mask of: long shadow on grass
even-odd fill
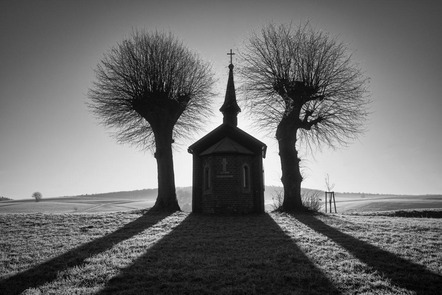
[[[34,288],[56,279],[58,272],[83,264],[86,259],[92,256],[110,249],[115,244],[130,238],[147,229],[166,217],[171,214],[163,213],[152,213],[148,211],[144,215],[120,228],[116,231],[75,248],[59,256],[38,265],[30,269],[0,281],[0,294],[18,294],[29,288]]]
[[[185,220],[132,264],[111,280],[99,294],[289,294],[339,294],[337,289],[280,228],[268,214],[236,217],[194,215],[190,214]]]
[[[344,233],[328,225],[311,215],[300,215],[294,217],[317,232],[329,238],[347,250],[360,260],[381,273],[395,285],[416,292],[416,294],[441,294],[442,286],[442,276],[436,274],[430,271],[423,266],[414,263],[399,257],[392,253],[381,249],[373,245],[358,239],[350,235]]]

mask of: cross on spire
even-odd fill
[[[228,66],[229,70],[229,74],[228,79],[225,99],[223,104],[220,109],[223,114],[223,124],[226,124],[237,127],[237,115],[241,110],[237,103],[236,98],[234,82],[233,75],[233,69],[234,67],[232,63],[232,57],[234,54],[231,49],[229,54],[228,52],[227,55],[230,55],[230,65]]]
[[[227,53],[227,55],[230,55],[230,64],[233,64],[232,59],[233,59],[233,55],[234,55],[236,54],[232,52],[232,49],[230,49],[230,53]]]

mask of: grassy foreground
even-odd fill
[[[440,294],[442,287],[442,220],[434,218],[406,218],[382,216],[308,215],[295,216],[279,213],[237,217],[207,216],[179,212],[169,215],[139,211],[127,213],[95,214],[0,214],[0,294],[223,294]]]

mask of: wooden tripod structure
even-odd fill
[[[327,204],[329,201],[329,212],[332,213],[332,201],[334,205],[334,210],[336,214],[337,212],[336,208],[335,193],[333,192],[327,192],[326,190],[325,195],[325,211],[327,214]],[[329,197],[329,198],[326,197],[330,196]]]

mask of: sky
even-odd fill
[[[156,162],[152,154],[129,145],[119,145],[111,135],[113,131],[103,127],[87,108],[87,93],[95,78],[94,70],[105,53],[136,29],[170,31],[203,59],[210,62],[218,80],[215,86],[216,96],[213,105],[214,116],[201,132],[189,139],[178,142],[174,145],[175,177],[177,187],[191,186],[192,162],[187,147],[223,122],[218,110],[223,101],[227,82],[229,57],[226,53],[231,49],[238,53],[249,35],[269,23],[298,23],[308,21],[317,29],[326,31],[347,45],[353,55],[353,59],[370,79],[369,90],[372,101],[366,133],[347,146],[334,150],[324,147],[313,152],[301,151],[304,178],[303,187],[324,190],[326,174],[335,186],[335,191],[395,194],[442,194],[442,99],[440,95],[442,58],[440,52],[442,41],[442,4],[438,1],[357,1],[280,1],[199,1],[127,1],[0,0],[0,196],[16,199],[30,198],[33,192],[40,191],[44,198],[106,192],[134,190],[157,187]],[[239,127],[267,144],[267,156],[264,161],[266,185],[280,185],[281,172],[276,140],[254,129],[249,115],[243,111],[238,115]]]

